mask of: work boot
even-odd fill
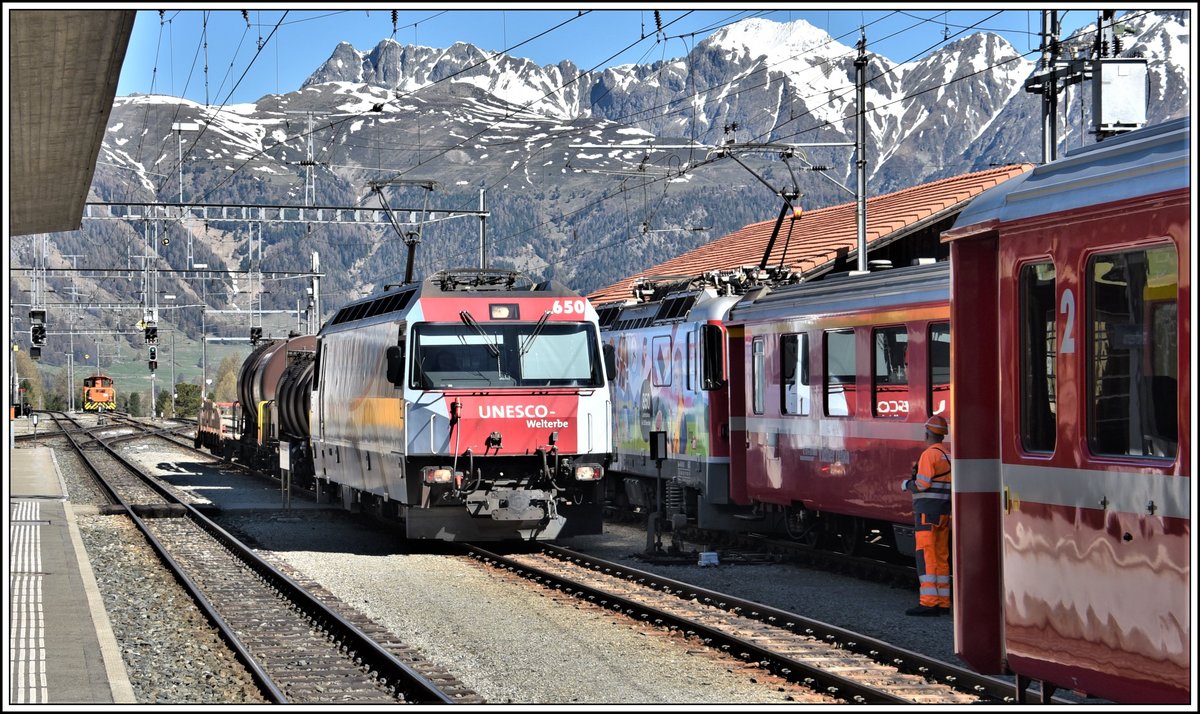
[[[908,609],[905,614],[911,616],[936,616],[940,615],[941,608],[934,606],[932,607],[919,605],[915,607]]]

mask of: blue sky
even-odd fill
[[[921,57],[949,40],[984,29],[1002,34],[1021,52],[1038,50],[1041,10],[1007,9],[1012,5],[926,5],[918,7],[874,4],[865,10],[816,9],[821,5],[793,4],[790,9],[739,9],[751,6],[726,5],[724,9],[688,9],[688,5],[659,6],[665,42],[657,37],[654,9],[621,9],[639,6],[579,2],[570,9],[489,9],[469,9],[462,4],[432,3],[419,10],[398,10],[394,32],[390,6],[345,10],[340,6],[261,5],[243,17],[241,8],[222,4],[190,5],[160,13],[155,9],[138,12],[118,88],[118,95],[155,92],[212,104],[253,102],[265,94],[295,91],[342,40],[365,52],[389,36],[401,43],[443,48],[461,40],[491,52],[512,48],[509,53],[545,65],[568,59],[585,69],[679,57],[722,25],[750,17],[764,17],[781,23],[803,18],[848,46],[856,44],[859,26],[865,24],[869,50],[898,63]],[[1059,10],[1064,38],[1074,29],[1096,21],[1096,9]]]

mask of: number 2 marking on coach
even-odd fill
[[[1066,318],[1062,340],[1061,353],[1075,353],[1075,340],[1074,336],[1075,322],[1075,298],[1072,290],[1068,288],[1064,290],[1060,303],[1060,313],[1065,314]]]

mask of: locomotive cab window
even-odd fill
[[[672,382],[672,338],[668,336],[657,336],[652,339],[652,351],[651,355],[652,373],[652,381],[654,386],[670,386]]]
[[[1055,269],[1052,263],[1027,264],[1021,268],[1019,285],[1021,402],[1020,433],[1022,446],[1029,452],[1052,452],[1055,448],[1057,432],[1056,416],[1057,298]]]
[[[872,337],[874,349],[873,402],[873,413],[875,417],[896,418],[904,418],[909,412],[909,399],[907,365],[908,332],[904,326],[874,329]]]
[[[505,322],[477,324],[421,324],[414,326],[410,347],[412,365],[411,388],[418,389],[476,388],[483,387],[599,387],[603,385],[601,357],[598,336],[588,323],[546,323],[542,324]]]
[[[856,379],[855,334],[853,329],[841,330],[825,332],[825,384],[824,407],[826,416],[848,416],[855,411]]]
[[[686,389],[689,391],[696,391],[694,376],[696,372],[696,355],[694,330],[689,330],[686,334],[685,340],[686,364],[685,368],[686,380]]]
[[[1088,442],[1092,453],[1121,456],[1173,458],[1178,448],[1178,363],[1177,254],[1173,245],[1153,249],[1093,256],[1087,268],[1088,312]]]
[[[781,402],[783,414],[808,415],[810,411],[811,391],[809,376],[808,333],[782,335],[780,340],[782,375],[781,385],[782,389]]]

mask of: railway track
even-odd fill
[[[348,618],[261,557],[125,458],[97,435],[76,425],[62,431],[113,501],[110,511],[124,511],[134,522],[156,554],[218,630],[271,702],[300,704],[367,703],[389,704],[478,703],[483,700],[449,673],[429,663],[390,634],[361,617]],[[161,430],[147,429],[137,436],[163,436]]]
[[[551,546],[544,546],[540,553],[512,555],[502,564],[500,555],[480,549],[475,557],[553,589],[657,626],[716,652],[728,654],[753,667],[809,689],[813,696],[854,703],[1015,703],[1013,683],[989,678],[905,650],[783,612]],[[216,578],[212,587],[257,576],[239,565],[227,570],[218,563],[206,562],[200,569]],[[192,427],[186,425],[119,435],[116,439],[152,437],[165,438],[188,453],[195,453],[189,441],[171,432]],[[355,624],[404,657],[405,648],[365,619]],[[178,552],[188,552],[190,534],[179,544],[171,543],[176,518],[171,525],[156,527],[156,534]],[[377,702],[364,692],[346,690],[343,699],[320,699],[314,701]],[[426,671],[427,676],[445,689],[454,689],[453,678]],[[270,566],[294,580],[298,577],[279,562]],[[471,701],[472,693],[460,691],[454,701]],[[201,557],[207,557],[209,549],[199,545]],[[302,586],[307,590],[320,589],[311,582]],[[169,519],[154,519],[156,525]]]
[[[598,606],[682,635],[689,643],[698,643],[769,671],[778,676],[844,702],[860,704],[902,704],[925,703],[952,704],[1005,704],[1015,702],[1013,685],[803,617],[543,543],[533,552],[505,555],[470,545],[467,552],[482,564],[534,581],[543,587],[579,598]]]

